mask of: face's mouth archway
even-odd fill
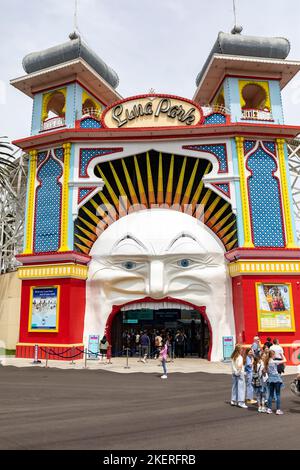
[[[141,310],[149,308],[153,310],[166,310],[170,311],[170,309],[198,311],[199,315],[199,319],[203,318],[207,325],[209,333],[209,347],[207,355],[207,358],[210,362],[213,342],[213,334],[211,325],[206,313],[206,306],[198,306],[190,303],[183,300],[167,297],[160,299],[154,299],[150,297],[145,297],[145,298],[125,303],[121,305],[114,305],[106,323],[104,333],[107,338],[109,343],[111,344],[112,338],[112,326],[115,318],[118,313],[134,310]]]
[[[223,358],[222,336],[234,336],[235,328],[232,305],[229,303],[231,294],[231,282],[224,257],[224,248],[219,240],[202,222],[187,214],[167,209],[158,209],[138,211],[121,218],[111,225],[98,238],[93,246],[86,290],[86,310],[84,330],[84,338],[87,344],[90,335],[109,333],[112,345],[112,353],[121,352],[130,343],[132,351],[136,350],[137,336],[134,342],[134,335],[140,334],[137,329],[146,330],[150,333],[153,344],[154,329],[173,336],[178,329],[186,333],[184,354],[195,356],[199,345],[199,357],[207,357],[210,349],[210,360],[217,361]],[[169,302],[184,303],[191,306],[195,312],[184,312],[176,307],[168,316],[164,305],[159,305],[160,312],[153,312],[152,318],[145,318],[151,309],[135,317],[135,309],[138,302],[150,303]],[[125,316],[127,306],[133,305],[130,315]],[[123,307],[125,312],[118,314]],[[139,320],[134,322],[126,320]]]

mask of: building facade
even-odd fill
[[[300,252],[294,223],[286,141],[299,135],[300,127],[284,125],[281,91],[300,69],[300,63],[288,60],[289,43],[286,39],[243,36],[235,31],[231,34],[220,33],[196,81],[196,90],[192,99],[152,93],[122,99],[116,90],[119,77],[74,33],[69,42],[25,57],[23,64],[26,74],[10,83],[33,99],[31,136],[13,142],[30,155],[26,206],[26,226],[23,253],[17,257],[22,264],[18,271],[22,284],[20,331],[17,357],[32,357],[35,343],[56,353],[74,347],[79,351],[88,346],[90,336],[106,334],[116,355],[121,348],[124,331],[140,331],[146,329],[183,330],[189,340],[189,352],[215,361],[223,359],[226,339],[248,345],[257,333],[264,341],[267,336],[277,337],[284,346],[288,361],[292,362],[300,332]]]

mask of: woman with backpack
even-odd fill
[[[238,406],[246,409],[248,408],[245,402],[245,381],[244,362],[242,354],[242,345],[236,344],[235,348],[231,356],[232,374],[232,383],[231,406]]]
[[[107,340],[106,336],[104,335],[100,342],[99,347],[100,351],[100,355],[99,359],[101,363],[105,357],[106,360],[107,358],[107,353],[109,346],[110,346],[108,341]]]
[[[253,367],[253,373],[252,382],[254,393],[257,399],[258,411],[260,413],[265,413],[266,411],[265,403],[266,397],[266,385],[268,376],[265,370],[264,365],[262,358],[259,356],[254,358]]]
[[[182,331],[178,331],[175,337],[175,342],[176,356],[180,358],[184,357],[184,346],[185,338]]]
[[[277,366],[278,364],[286,362],[285,358],[280,361],[275,361],[275,351],[270,350],[268,355],[265,361],[265,369],[268,374],[268,384],[269,390],[268,403],[268,407],[266,411],[268,414],[272,414],[272,403],[275,393],[276,407],[276,415],[282,415],[283,413],[280,408],[281,404],[281,390],[283,383],[282,378],[278,371]]]

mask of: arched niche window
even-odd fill
[[[224,88],[222,86],[222,88],[217,95],[214,101],[213,100],[213,105],[221,108],[225,108]]]
[[[102,110],[102,106],[101,105],[97,100],[92,98],[89,94],[84,91],[83,93],[82,100],[82,117],[85,117],[90,116],[99,119],[101,115]]]
[[[247,119],[270,120],[272,119],[271,112],[270,96],[268,82],[259,82],[239,81],[240,96],[240,100],[243,118]]]
[[[60,125],[64,124],[65,115],[66,109],[66,89],[61,89],[45,94],[43,98],[42,121],[44,122],[50,120],[54,118],[59,118]]]

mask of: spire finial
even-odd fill
[[[72,40],[77,39],[81,36],[79,35],[78,18],[78,0],[74,0],[74,8],[73,27],[73,31],[69,36],[70,39]]]
[[[232,30],[231,31],[232,34],[240,34],[242,32],[243,28],[242,26],[237,24],[236,4],[236,0],[233,0],[233,6],[234,22],[234,26]]]

